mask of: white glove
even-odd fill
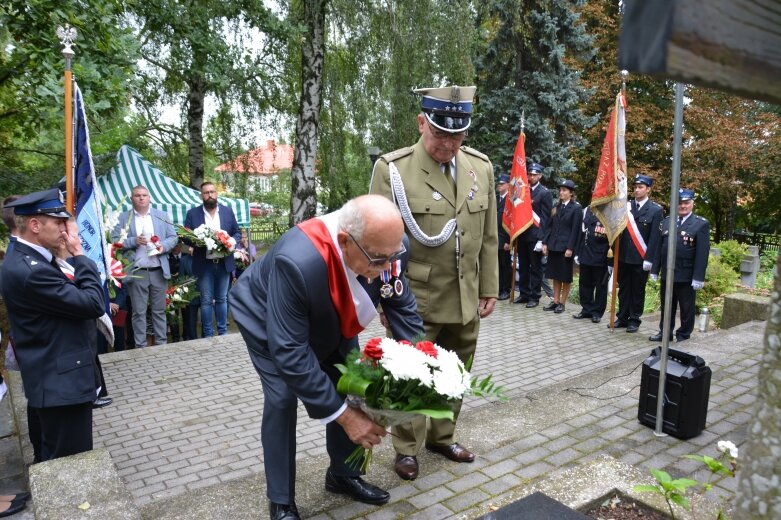
[[[613,266],[607,266],[608,274],[612,276],[613,272]]]
[[[574,262],[576,265],[580,265],[579,258],[577,255],[574,258]]]
[[[650,277],[652,281],[656,282],[658,279],[658,275],[656,274],[650,274]]]
[[[542,250],[542,243],[541,241],[537,241],[535,245],[533,250],[536,252],[541,252]]]
[[[652,262],[647,261],[643,261],[642,269],[647,272],[651,272],[650,271],[652,267]]]
[[[691,284],[692,288],[696,291],[702,289],[704,286],[704,282],[702,281],[693,280]]]

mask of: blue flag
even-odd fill
[[[95,189],[97,185],[95,170],[90,149],[89,136],[82,95],[74,81],[75,115],[75,143],[74,152],[75,158],[74,197],[76,201],[75,208],[80,237],[84,254],[96,263],[106,294],[106,305],[108,310],[107,278],[109,253],[107,253],[107,245],[102,222],[103,216],[101,191]]]

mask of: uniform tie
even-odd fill
[[[677,219],[677,227],[680,227],[682,223],[683,219],[683,218],[679,216]]]
[[[456,183],[451,172],[451,162],[441,163],[444,168],[444,173],[446,177],[453,189],[453,193],[456,194]]]

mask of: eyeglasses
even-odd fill
[[[406,251],[406,249],[403,244],[401,250],[393,253],[389,256],[383,257],[373,257],[368,254],[366,250],[362,247],[351,233],[347,232],[347,233],[355,244],[365,256],[370,266],[377,267],[383,266],[400,258]]]

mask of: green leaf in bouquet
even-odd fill
[[[337,384],[337,392],[346,395],[350,394],[365,397],[369,388],[372,384],[372,382],[355,374],[349,373],[343,373]]]
[[[419,414],[427,416],[433,419],[447,419],[454,422],[454,414],[452,409],[445,410],[425,409],[417,409],[415,410],[408,410]]]

